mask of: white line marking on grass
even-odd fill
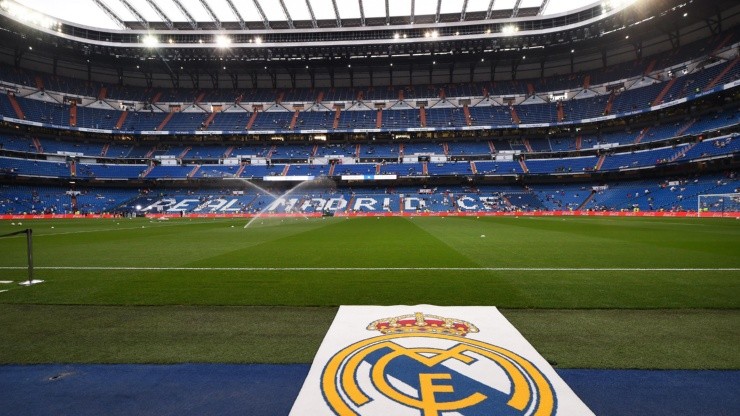
[[[43,270],[77,270],[122,271],[649,271],[664,272],[711,271],[740,271],[740,268],[607,268],[574,268],[544,267],[540,268],[518,267],[153,267],[121,266],[38,266],[34,269]],[[0,270],[16,270],[24,269],[28,267],[0,266]]]
[[[2,280],[4,281],[0,281],[0,284],[12,284],[13,282],[14,281],[6,280]]]
[[[3,293],[9,291],[7,290],[0,290],[0,293]]]

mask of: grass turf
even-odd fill
[[[391,304],[490,305],[512,309],[505,314],[546,357],[566,367],[625,368],[740,368],[731,346],[738,343],[740,272],[721,268],[740,268],[740,222],[727,219],[583,218],[352,218],[258,220],[245,230],[243,220],[102,220],[26,222],[34,229],[36,276],[48,282],[26,289],[7,284],[8,291],[0,294],[2,326],[15,328],[0,337],[4,362],[309,362],[334,314],[333,306],[344,304]],[[0,239],[2,280],[20,280],[24,278],[25,242],[18,237]],[[3,221],[0,234],[20,229]],[[335,268],[389,268],[393,270],[339,270]],[[112,267],[116,270],[84,269],[80,267]],[[512,270],[484,270],[480,268],[516,268]],[[299,320],[303,329],[290,328]]]

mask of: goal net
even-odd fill
[[[697,213],[699,217],[740,217],[740,193],[729,193],[725,194],[707,194],[698,196],[698,204]]]

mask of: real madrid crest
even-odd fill
[[[367,330],[378,331],[382,334],[350,345],[338,352],[328,361],[321,378],[321,387],[327,404],[338,415],[407,415],[440,416],[445,413],[471,415],[552,415],[556,407],[556,396],[548,380],[530,361],[507,349],[481,341],[466,338],[467,333],[478,333],[478,328],[468,321],[418,313],[377,320],[367,326]]]

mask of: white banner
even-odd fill
[[[321,345],[305,382],[291,411],[290,416],[356,415],[361,416],[456,416],[501,415],[594,415],[565,383],[548,363],[524,338],[495,307],[445,307],[418,305],[414,306],[342,306]]]

